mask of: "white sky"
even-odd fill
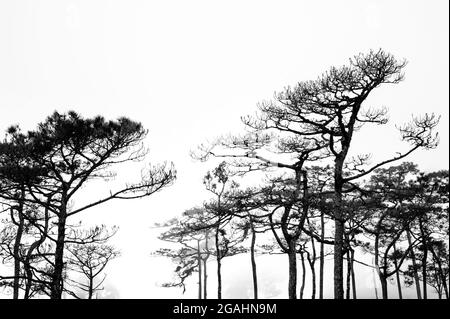
[[[435,112],[443,116],[439,128],[441,143],[436,150],[418,153],[411,157],[424,170],[449,168],[448,129],[449,81],[448,0],[404,1],[331,1],[194,1],[69,1],[63,0],[31,1],[0,1],[0,131],[16,122],[26,129],[31,129],[53,111],[75,110],[87,117],[99,114],[111,119],[124,115],[142,122],[150,131],[148,141],[151,162],[173,161],[179,173],[175,185],[152,197],[135,202],[115,202],[87,212],[81,217],[88,223],[118,224],[121,229],[115,241],[124,256],[110,265],[108,284],[112,296],[144,298],[180,297],[179,290],[160,288],[154,284],[170,278],[173,268],[169,262],[160,258],[149,258],[149,252],[160,245],[150,227],[153,223],[171,217],[207,199],[207,194],[203,189],[202,178],[211,164],[195,163],[189,156],[189,151],[208,139],[241,129],[239,117],[254,112],[258,101],[271,98],[274,91],[302,80],[314,79],[331,65],[341,66],[354,54],[381,47],[399,57],[407,59],[406,80],[398,85],[378,89],[368,103],[389,107],[391,119],[390,128],[363,129],[356,139],[354,146],[360,152],[374,152],[374,159],[390,156],[399,148],[398,137],[393,125],[406,122],[412,114]],[[276,280],[281,298],[286,294],[287,259],[279,266],[265,262],[261,275]],[[224,297],[236,296],[228,293],[229,289],[247,290],[242,284],[236,288],[237,276],[230,262],[224,269],[224,276],[236,279],[225,281]],[[214,272],[211,266],[210,283],[213,297]],[[95,198],[96,192],[89,192],[83,199]],[[186,294],[195,297],[195,286]],[[95,189],[108,192],[108,187]]]

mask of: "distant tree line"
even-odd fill
[[[175,179],[175,172],[172,166],[162,165],[146,168],[135,183],[127,183],[116,189],[112,189],[106,194],[96,193],[97,199],[88,203],[81,203],[77,196],[83,193],[84,186],[95,180],[109,182],[116,176],[115,169],[122,164],[145,160],[147,153],[142,141],[148,134],[141,124],[124,117],[109,122],[100,116],[86,119],[75,112],[71,111],[65,114],[55,112],[38,125],[35,130],[24,132],[17,126],[8,127],[4,140],[0,144],[0,196],[1,204],[0,255],[4,264],[11,264],[14,273],[0,276],[0,286],[12,288],[12,297],[28,299],[39,295],[57,299],[67,296],[78,298],[94,298],[104,279],[103,270],[110,260],[118,256],[119,252],[105,242],[117,232],[117,227],[107,228],[104,224],[87,228],[81,223],[73,223],[74,216],[87,213],[89,209],[115,199],[135,199],[148,196],[169,185]]]
[[[417,298],[428,299],[428,289],[433,288],[440,298],[448,298],[449,268],[448,225],[449,178],[448,171],[421,172],[415,163],[401,161],[419,149],[434,149],[438,144],[438,135],[434,132],[440,118],[432,113],[414,117],[410,122],[398,128],[406,147],[393,156],[372,164],[370,154],[351,155],[353,138],[363,126],[370,124],[383,125],[388,122],[387,108],[376,109],[362,106],[372,91],[384,84],[396,84],[404,78],[403,71],[406,64],[382,49],[353,57],[348,65],[331,69],[314,81],[301,82],[276,94],[273,100],[259,103],[257,115],[242,117],[245,128],[245,134],[220,137],[213,142],[202,146],[192,154],[194,158],[204,161],[215,158],[224,160],[203,178],[205,186],[213,195],[210,200],[159,226],[167,229],[159,236],[162,240],[178,243],[179,249],[160,249],[157,254],[171,257],[177,265],[175,271],[178,278],[165,286],[185,286],[186,278],[198,271],[198,298],[207,298],[207,260],[216,260],[217,298],[222,298],[222,258],[239,253],[250,252],[254,298],[258,298],[258,280],[255,253],[280,253],[288,255],[288,295],[290,299],[303,298],[307,266],[311,274],[311,298],[324,298],[324,264],[326,255],[333,254],[334,298],[357,298],[355,264],[359,263],[371,268],[376,273],[382,288],[381,297],[388,298],[388,281],[395,280],[398,288],[398,297],[402,299],[402,285],[415,286]],[[358,257],[365,253],[373,255],[373,264],[362,263]],[[299,256],[302,273],[300,289],[297,276]],[[250,184],[254,186],[242,188],[239,184]],[[257,238],[262,238],[263,242],[256,246]]]

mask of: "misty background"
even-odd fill
[[[64,0],[30,1],[0,1],[0,128],[2,132],[11,124],[19,124],[24,130],[33,128],[55,110],[63,112],[73,109],[87,118],[99,114],[110,120],[123,115],[142,123],[150,132],[145,144],[151,149],[148,158],[155,163],[166,161],[174,162],[178,178],[172,186],[145,199],[132,201],[116,201],[88,210],[80,216],[86,224],[118,225],[120,229],[110,242],[121,251],[122,256],[111,262],[105,270],[108,275],[102,297],[113,298],[196,298],[195,278],[189,279],[186,294],[180,288],[161,288],[161,284],[172,279],[174,266],[168,258],[150,256],[151,252],[164,244],[156,238],[160,230],[152,228],[154,224],[179,215],[186,209],[200,204],[210,197],[202,182],[203,175],[218,162],[199,163],[188,154],[200,144],[220,135],[243,131],[240,116],[255,113],[257,101],[272,98],[273,92],[300,81],[314,79],[330,67],[346,64],[350,56],[382,47],[399,58],[407,58],[406,79],[398,85],[381,87],[370,96],[366,103],[389,108],[390,124],[383,128],[363,128],[354,141],[354,150],[373,153],[373,161],[393,155],[402,145],[394,125],[406,123],[412,115],[435,112],[443,116],[439,125],[440,145],[434,150],[417,152],[406,160],[415,161],[423,172],[448,168],[449,156],[448,143],[449,67],[448,0],[419,1],[355,1],[195,1],[68,1]],[[261,298],[287,298],[287,257],[283,255],[258,256]],[[250,257],[241,255],[223,259],[223,298],[251,298]],[[140,167],[123,167],[115,182],[105,185],[90,182],[79,201],[88,201],[100,194],[107,194],[122,177],[139,176]],[[359,297],[375,298],[372,269],[357,265]],[[332,260],[326,262],[325,298],[332,298]],[[214,296],[214,266],[212,262],[209,269],[210,297]],[[390,285],[392,299],[396,296],[395,287]],[[404,297],[413,296],[413,291],[405,290]],[[307,298],[310,284],[308,280],[304,291]]]

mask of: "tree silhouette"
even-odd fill
[[[8,133],[12,144],[25,145],[25,155],[26,161],[32,163],[32,167],[40,167],[37,177],[39,184],[33,180],[27,181],[26,190],[31,198],[25,200],[39,205],[48,210],[56,222],[57,233],[54,239],[55,246],[51,278],[51,298],[60,300],[63,290],[64,252],[66,239],[67,218],[93,207],[114,199],[134,199],[148,196],[169,185],[174,180],[175,174],[173,167],[159,166],[151,167],[143,173],[139,182],[132,184],[128,184],[117,190],[113,191],[96,201],[69,209],[69,203],[88,181],[95,179],[108,180],[114,178],[114,174],[110,169],[124,163],[144,160],[146,152],[141,144],[147,133],[140,124],[123,117],[115,121],[107,121],[99,116],[89,119],[85,119],[75,112],[71,111],[66,114],[54,113],[43,122],[39,124],[36,130],[24,134],[17,128],[10,129]]]
[[[70,253],[67,262],[69,269],[82,275],[86,279],[86,283],[79,280],[66,279],[71,285],[85,293],[88,299],[92,299],[97,291],[101,290],[103,282],[106,278],[106,274],[97,283],[97,279],[110,261],[120,255],[119,251],[112,246],[104,243],[116,233],[116,229],[109,231],[103,226],[101,227],[97,226],[92,229],[87,231],[78,231],[72,232],[73,236],[67,249]],[[80,299],[79,295],[75,292],[65,289],[73,296]]]
[[[243,139],[239,146],[258,144],[270,137],[266,132],[276,132],[290,135],[290,149],[301,149],[305,140],[328,148],[330,154],[334,159],[334,194],[336,208],[334,212],[335,233],[334,244],[334,276],[335,298],[340,299],[344,298],[343,281],[344,231],[343,215],[344,211],[343,194],[350,188],[356,180],[365,176],[384,165],[404,158],[419,148],[431,149],[437,146],[437,137],[433,132],[440,119],[433,114],[413,118],[411,122],[399,128],[402,140],[410,144],[409,149],[381,162],[369,165],[369,156],[363,155],[347,159],[354,134],[364,125],[368,123],[383,125],[388,121],[386,109],[363,108],[363,103],[374,89],[383,84],[395,84],[403,80],[403,70],[406,63],[381,50],[360,54],[352,58],[347,66],[331,68],[316,80],[301,82],[276,94],[273,101],[266,101],[259,104],[259,114],[242,118],[248,129],[258,132],[253,139]],[[220,155],[209,147],[203,147],[203,158],[207,155]],[[246,157],[262,158],[261,156],[250,151]],[[259,169],[262,164],[251,166],[247,170]],[[349,175],[345,170],[350,168],[354,173]],[[262,166],[272,165],[272,160]]]

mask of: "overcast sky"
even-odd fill
[[[360,52],[381,48],[409,61],[404,83],[377,89],[367,103],[376,106],[386,106],[390,110],[391,123],[385,128],[363,129],[355,141],[355,148],[362,153],[373,152],[374,160],[389,157],[401,146],[394,125],[408,121],[412,115],[433,112],[443,115],[439,128],[441,143],[437,150],[421,151],[410,157],[423,170],[448,169],[449,154],[448,143],[449,67],[448,0],[404,1],[361,0],[297,1],[211,1],[182,0],[148,1],[117,1],[15,0],[0,2],[0,130],[16,123],[29,130],[55,110],[63,112],[72,109],[87,117],[99,114],[112,119],[123,115],[142,122],[150,132],[146,142],[150,149],[151,162],[173,161],[177,169],[178,178],[174,185],[147,199],[130,202],[116,202],[87,211],[82,217],[87,223],[119,224],[121,230],[114,241],[124,256],[112,263],[108,270],[107,292],[109,296],[145,298],[180,297],[180,289],[158,288],[158,283],[171,278],[173,267],[166,259],[149,257],[150,252],[160,245],[150,227],[155,223],[179,214],[185,209],[201,203],[209,197],[203,189],[202,178],[211,164],[197,163],[190,158],[189,152],[199,144],[220,135],[241,130],[240,116],[255,112],[257,101],[271,98],[274,92],[299,81],[313,79],[333,65],[338,66],[347,63],[348,58]],[[263,263],[259,272],[269,286],[262,288],[264,297],[286,297],[287,258],[280,256]],[[224,268],[224,297],[246,297],[244,291],[251,288],[249,272],[236,272],[236,263],[226,261]],[[362,280],[362,290],[372,293],[370,280],[366,283]],[[185,295],[195,297],[195,287],[191,287]],[[211,271],[211,297],[215,277]],[[109,192],[110,186],[104,186],[97,191]],[[94,198],[97,193],[90,192],[84,199]],[[250,267],[243,259],[241,267]],[[330,287],[328,297],[332,295],[330,276]]]

